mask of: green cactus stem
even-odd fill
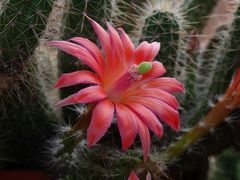
[[[49,106],[45,109],[55,118],[52,118],[60,120],[62,119],[61,115],[60,108],[54,107],[56,102],[60,101],[60,95],[58,89],[54,88],[54,84],[58,78],[58,51],[55,49],[49,47],[46,43],[52,40],[61,39],[63,35],[63,24],[65,20],[65,15],[70,5],[71,1],[67,0],[56,0],[53,5],[52,10],[47,21],[46,27],[39,41],[39,45],[34,52],[34,56],[30,58],[30,62],[32,62],[35,71],[36,82],[32,82],[39,88],[41,93],[39,96],[40,99],[45,102]]]
[[[187,2],[184,2],[184,11],[188,12],[186,17],[189,22],[191,22],[192,26],[197,28],[200,29],[203,27],[206,20],[208,16],[212,10],[215,6],[217,2],[218,1],[212,0],[203,1],[201,0],[184,0]]]
[[[145,24],[142,29],[142,39],[140,39],[141,42],[145,40],[145,41],[152,42],[154,41],[161,42],[161,50],[158,55],[156,59],[161,62],[167,67],[168,71],[173,71],[174,66],[174,62],[177,56],[179,37],[180,29],[178,21],[174,14],[167,12],[155,11],[154,10],[150,16],[146,18],[145,23]]]
[[[1,54],[3,61],[15,61],[19,63],[23,62],[27,59],[29,55],[31,55],[38,42],[38,38],[40,37],[42,32],[45,28],[47,18],[52,8],[52,1],[48,0],[10,0],[6,6],[0,17],[0,44]]]
[[[187,133],[175,143],[171,146],[164,152],[164,156],[166,156],[168,160],[173,160],[178,157],[189,147],[193,144],[195,143],[201,138],[206,135],[213,129],[214,129],[228,117],[229,117],[232,112],[237,108],[239,108],[240,102],[238,97],[239,93],[236,94],[236,88],[240,85],[237,85],[237,79],[235,83],[231,83],[225,94],[221,100],[214,106],[204,118],[204,119],[191,128],[188,133]]]

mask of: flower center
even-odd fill
[[[145,61],[138,65],[134,64],[130,66],[130,67],[118,80],[114,82],[107,92],[108,96],[112,101],[117,102],[118,102],[121,97],[121,96],[133,83],[142,79],[142,75],[148,72],[152,69],[152,64],[153,63]]]

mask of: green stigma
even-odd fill
[[[152,69],[152,63],[150,62],[144,61],[138,65],[138,70],[137,70],[139,74],[144,74],[148,72]]]

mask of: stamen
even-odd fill
[[[107,92],[109,98],[113,101],[117,101],[122,98],[121,97],[122,95],[133,83],[142,79],[142,75],[148,72],[152,69],[152,65],[151,62],[142,62],[142,63],[138,65],[134,64],[130,66],[130,67],[118,80],[114,82]]]

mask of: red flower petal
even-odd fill
[[[129,108],[124,105],[116,103],[115,105],[116,107],[117,121],[120,134],[122,143],[122,149],[125,150],[132,144],[137,134],[137,126],[134,118],[133,117],[133,113]]]
[[[114,68],[119,66],[119,64],[123,64],[122,61],[123,61],[122,57],[123,51],[123,47],[122,42],[118,33],[111,25],[111,24],[107,22],[108,29],[112,47],[112,56],[113,60],[111,61],[113,66],[111,67]],[[109,68],[111,68],[110,66]]]
[[[99,24],[87,16],[86,16],[94,29],[95,33],[96,33],[101,44],[106,56],[107,60],[111,60],[112,54],[111,44],[109,35],[108,34]]]
[[[180,128],[180,121],[178,111],[175,110],[171,107],[165,103],[156,99],[152,98],[140,98],[136,99],[130,99],[129,102],[133,102],[141,104],[148,108],[162,120],[174,129],[177,130],[181,129]]]
[[[55,85],[56,88],[59,88],[66,87],[78,84],[85,84],[89,83],[91,84],[95,84],[99,85],[101,83],[97,76],[93,73],[89,71],[83,70],[81,71],[74,71],[76,72],[62,74],[58,80]]]
[[[48,43],[51,46],[57,47],[58,48],[65,52],[78,58],[81,59],[82,62],[87,65],[91,68],[96,72],[99,74],[102,74],[102,72],[99,65],[88,51],[84,48],[80,46],[73,43],[72,43],[65,41],[52,41]]]
[[[87,131],[87,138],[88,146],[90,146],[90,147],[95,144],[103,137],[107,130],[110,126],[113,118],[114,108],[114,106],[112,102],[107,99],[105,99],[98,103],[94,109],[93,112],[90,125]]]
[[[136,97],[140,98],[149,97],[155,98],[162,101],[166,103],[175,109],[178,110],[178,102],[175,96],[174,96],[163,90],[155,88],[140,88],[134,91],[129,92],[124,96],[129,96],[129,98]]]
[[[238,69],[234,75],[232,79],[231,85],[229,86],[232,86],[232,89],[236,90],[240,83],[240,69]]]
[[[185,92],[185,90],[182,84],[174,78],[163,77],[161,78],[153,79],[147,82],[143,85],[142,86],[142,87],[151,88],[157,88],[161,89],[170,93],[183,92]]]
[[[163,134],[163,128],[160,122],[156,116],[147,108],[140,104],[136,103],[128,103],[127,105],[133,109],[134,111],[148,127],[159,137],[161,137]]]
[[[154,61],[152,64],[152,69],[148,72],[143,75],[142,80],[142,81],[151,79],[162,76],[165,72],[166,74],[166,70],[162,64],[163,63],[157,62],[159,61]]]
[[[71,38],[70,41],[72,41],[81,45],[88,50],[91,54],[96,60],[101,68],[103,69],[104,67],[104,58],[100,50],[97,46],[97,45],[92,42],[89,40],[85,38],[77,37],[73,37],[75,38]]]
[[[146,57],[147,58],[149,54],[149,53],[151,50],[151,45],[147,42],[146,41],[142,42],[136,49],[135,54],[135,62],[133,63],[138,64],[139,64],[143,61],[147,61]]]
[[[124,57],[123,57],[125,61],[130,62],[132,61],[132,59],[135,49],[133,44],[129,37],[122,28],[117,29],[119,30],[121,34],[121,38],[123,46],[123,51],[124,51],[123,53]]]
[[[142,145],[143,153],[144,161],[146,161],[147,160],[150,149],[150,142],[151,142],[150,138],[150,134],[148,129],[146,125],[136,116],[137,117],[135,117],[138,128],[138,133],[140,137]]]
[[[131,171],[130,176],[129,174],[128,180],[139,180],[139,179],[134,171]]]
[[[160,49],[160,43],[156,42],[154,42],[150,44],[151,46],[151,50],[147,57],[146,56],[146,61],[153,61],[153,60],[157,55]]]
[[[98,86],[90,86],[66,98],[57,103],[56,106],[60,106],[59,107],[73,104],[80,103],[84,103],[95,102],[103,99],[107,97],[108,96],[104,93],[103,88],[102,88]]]

